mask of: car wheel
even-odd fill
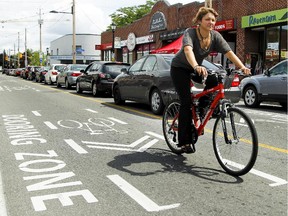
[[[70,89],[71,87],[70,83],[69,85],[68,79],[66,79],[65,84],[66,89]]]
[[[249,86],[245,89],[244,94],[244,102],[247,107],[249,107],[253,108],[258,107],[260,103],[258,99],[258,93],[255,87],[253,86]]]
[[[92,86],[92,95],[95,97],[99,94],[97,84],[94,82]]]
[[[82,88],[81,90],[80,83],[78,81],[76,84],[76,92],[78,93],[82,93]]]
[[[158,89],[154,89],[151,94],[150,97],[150,106],[153,113],[158,115],[162,113],[164,108],[163,100],[162,99],[160,93]]]
[[[118,86],[119,85],[116,85],[113,90],[113,94],[114,102],[116,105],[120,105],[125,103],[125,99],[124,101],[121,97],[120,90]]]

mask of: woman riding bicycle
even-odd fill
[[[218,14],[215,10],[211,8],[201,7],[193,20],[194,24],[198,24],[197,28],[189,28],[185,30],[181,49],[175,56],[172,61],[171,68],[171,75],[174,86],[180,100],[181,105],[179,113],[178,132],[178,146],[182,148],[185,153],[192,153],[195,151],[191,148],[192,132],[191,134],[192,126],[191,104],[190,85],[191,74],[193,74],[192,79],[196,82],[201,83],[203,77],[207,77],[204,90],[214,87],[218,84],[215,76],[207,76],[207,72],[206,68],[201,66],[203,60],[213,51],[219,52],[223,54],[247,75],[250,74],[250,69],[246,68],[240,60],[234,53],[219,32],[213,30],[215,25]],[[209,105],[204,103],[208,98],[199,98],[199,107],[204,107]]]

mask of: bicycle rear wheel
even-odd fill
[[[228,108],[228,113],[226,117],[219,116],[216,120],[214,125],[213,134],[213,144],[214,152],[219,163],[224,170],[228,173],[234,176],[238,176],[243,175],[247,173],[251,170],[255,163],[257,157],[258,151],[258,139],[256,130],[254,125],[250,118],[242,111],[234,107],[230,107],[232,108]],[[227,136],[224,135],[226,130]]]
[[[178,118],[177,116],[179,112],[180,106],[180,105],[179,101],[173,100],[175,101],[171,101],[166,107],[163,114],[162,123],[163,132],[165,139],[166,143],[173,153],[180,154],[184,153],[182,149],[181,148],[177,146],[178,142]]]

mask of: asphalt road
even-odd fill
[[[104,97],[95,98],[86,93],[80,95],[74,90],[62,89],[0,74],[0,163],[1,174],[0,183],[0,216],[30,216],[39,215],[60,216],[129,215],[169,215],[173,216],[210,215],[274,215],[287,215],[287,112],[277,106],[264,105],[257,109],[248,109],[240,102],[237,106],[246,111],[254,121],[259,136],[259,154],[254,168],[246,176],[234,177],[225,173],[217,162],[212,146],[212,121],[205,130],[205,135],[199,138],[195,154],[178,156],[172,153],[166,145],[163,137],[161,125],[161,116],[155,116],[150,112],[148,107],[134,103],[128,103],[124,106],[115,106],[112,98]]]

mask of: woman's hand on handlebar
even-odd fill
[[[206,68],[202,66],[196,66],[195,69],[197,73],[201,76],[206,77],[208,76],[208,73]]]
[[[243,72],[243,74],[247,76],[251,75],[251,70],[250,69],[246,67],[243,67],[239,69]]]

